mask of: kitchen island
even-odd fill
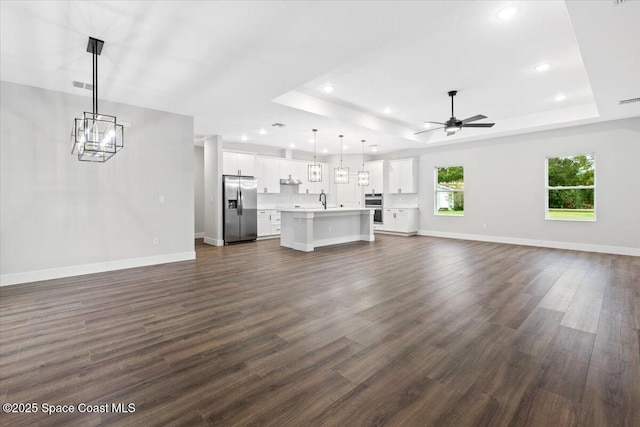
[[[281,209],[281,246],[311,253],[317,247],[357,241],[374,241],[373,226],[373,209],[359,208],[330,208],[326,209],[320,208],[307,209],[301,208]]]

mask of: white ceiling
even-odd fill
[[[619,100],[640,97],[640,1],[629,0],[618,5],[609,0],[559,1],[350,1],[278,2],[274,1],[54,2],[0,2],[0,76],[3,80],[91,97],[90,91],[72,87],[71,81],[91,81],[91,55],[85,52],[89,35],[106,41],[100,60],[100,99],[195,116],[195,135],[222,135],[224,141],[258,144],[311,151],[311,128],[318,128],[318,151],[338,152],[338,134],[345,134],[345,144],[360,150],[360,139],[379,146],[379,152],[458,142],[640,115],[640,103],[618,105]],[[481,113],[497,124],[492,129],[465,129],[448,138],[441,129],[416,136],[425,120],[444,121],[451,115],[447,90],[458,90],[454,114],[460,119]],[[519,12],[509,21],[500,20],[496,14],[508,5],[515,5]],[[546,61],[552,67],[542,74],[533,68]],[[334,92],[328,95],[321,90],[326,83],[333,84]],[[567,96],[563,102],[553,100],[560,92]],[[272,128],[275,122],[287,124],[283,129]]]

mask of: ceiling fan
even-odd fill
[[[464,127],[488,128],[493,127],[496,123],[470,123],[475,121],[488,118],[483,115],[476,115],[463,120],[458,120],[454,115],[454,102],[453,98],[457,93],[456,89],[448,92],[448,94],[451,98],[451,112],[452,116],[444,123],[441,122],[425,121],[425,123],[437,124],[442,126],[430,129],[429,129],[415,133],[414,135],[416,135],[438,129],[443,129],[447,132],[447,136],[453,135],[457,131]]]

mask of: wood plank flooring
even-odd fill
[[[196,243],[197,260],[0,288],[0,401],[75,406],[76,412],[58,414],[0,414],[0,425],[118,425],[429,426],[640,426],[640,258],[434,238],[378,235],[373,243],[362,242],[322,248],[310,254],[281,248],[278,239],[218,248]],[[134,403],[136,412],[78,413],[78,404]]]

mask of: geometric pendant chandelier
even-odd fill
[[[93,105],[92,112],[84,112],[82,118],[75,118],[71,136],[73,146],[71,154],[77,155],[79,161],[105,162],[124,147],[124,136],[123,125],[117,123],[116,117],[98,113],[98,57],[101,53],[105,41],[89,37],[87,51],[93,55]]]
[[[366,141],[362,139],[362,170],[358,171],[358,185],[361,186],[368,186],[369,184],[369,171],[365,170],[364,159],[364,145]]]
[[[342,155],[343,145],[343,135],[339,135],[340,143],[340,167],[334,169],[334,184],[349,184],[349,168],[345,168],[343,165],[343,159]]]
[[[308,165],[308,182],[322,182],[322,168],[321,164],[317,162],[316,155],[316,135],[317,129],[313,129],[313,140],[314,148],[313,163]]]

